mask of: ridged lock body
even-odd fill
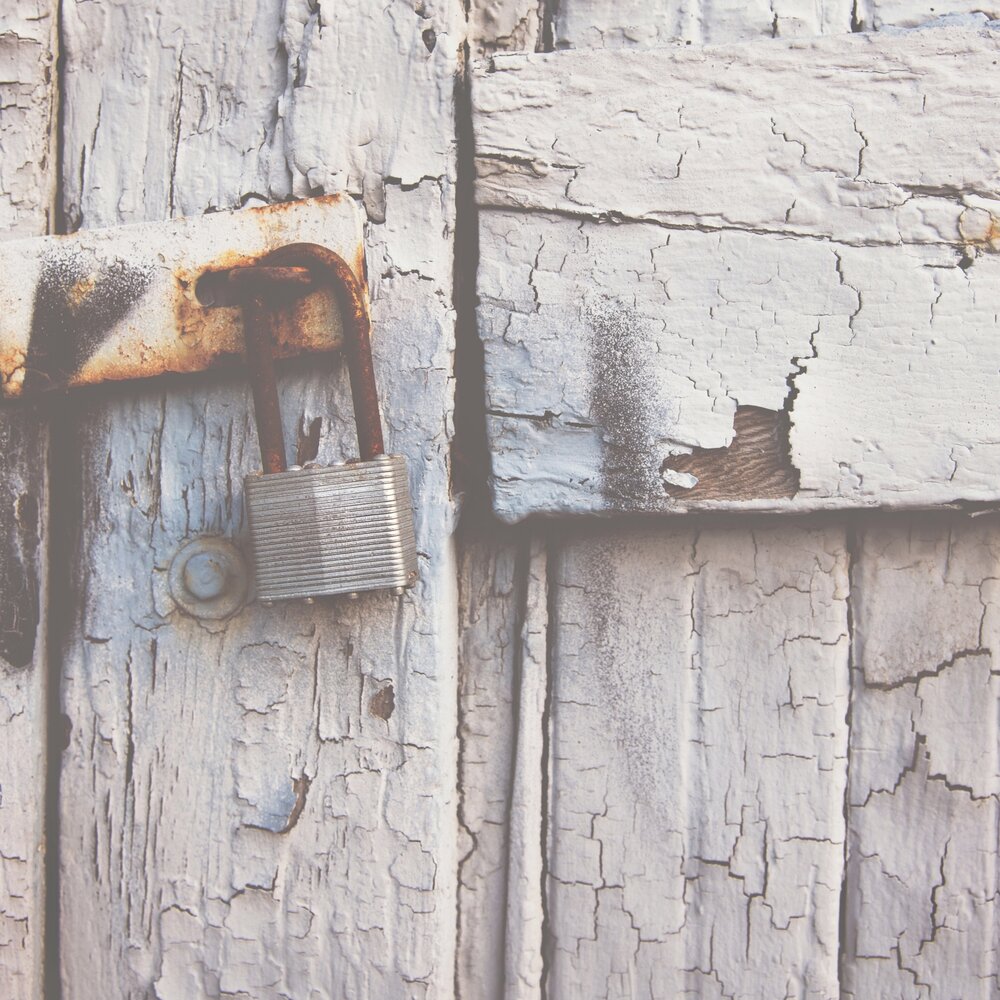
[[[417,560],[405,458],[398,455],[380,455],[368,461],[356,461],[341,466],[302,468],[271,474],[249,475],[245,480],[245,503],[253,551],[257,597],[265,601],[324,596],[412,586],[417,577]]]

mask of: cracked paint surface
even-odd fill
[[[0,995],[17,999],[42,996],[46,886],[44,862],[44,788],[46,777],[46,597],[47,497],[45,470],[49,434],[36,411],[0,412]],[[51,3],[23,2],[5,11],[0,28],[0,64],[4,69],[0,92],[0,233],[5,239],[36,237],[52,226],[56,181],[55,158],[57,22]]]
[[[993,27],[981,17],[928,30],[709,49],[500,56],[478,65],[474,89],[480,223],[479,320],[485,348],[495,510],[507,521],[538,513],[750,507],[800,510],[858,506],[923,506],[998,498],[997,432],[986,416],[1000,387],[995,176],[989,139],[979,135],[998,45]],[[737,480],[729,495],[700,498],[683,490],[696,484],[671,467],[670,456],[732,446],[738,406],[785,412],[790,420],[787,460],[800,481],[794,495],[776,497]],[[979,66],[978,83],[967,85],[967,71]],[[629,349],[613,331],[629,329]]]
[[[705,531],[621,529],[575,540],[556,561],[553,604],[560,624],[554,640],[550,767],[553,793],[546,888],[551,924],[549,995],[589,997],[838,997],[838,910],[845,841],[843,799],[847,777],[847,556],[839,531],[758,528]]]
[[[65,11],[65,213],[84,228],[250,206],[340,191],[362,219],[375,334],[372,342],[388,447],[410,460],[421,583],[403,598],[245,608],[228,622],[200,623],[176,611],[165,582],[171,557],[184,539],[205,532],[243,537],[241,480],[258,462],[248,388],[237,379],[202,380],[77,397],[71,450],[81,456],[82,534],[74,570],[75,622],[64,661],[63,708],[73,725],[62,768],[62,995],[67,1000],[106,996],[255,998],[373,997],[424,1000],[449,996],[454,973],[457,840],[455,821],[455,591],[448,470],[453,382],[452,248],[454,175],[453,87],[461,39],[458,7],[346,4],[333,11],[305,1],[204,9],[197,18],[150,3],[71,4]],[[357,450],[347,372],[338,356],[290,365],[279,386],[287,442],[327,465]],[[122,157],[124,138],[146,156]]]
[[[851,586],[855,591],[849,800],[848,900],[845,948],[844,997],[901,996],[923,1000],[959,996],[986,1000],[1000,989],[996,944],[997,844],[1000,798],[997,709],[1000,702],[1000,672],[997,668],[998,590],[997,568],[1000,550],[993,516],[968,524],[929,516],[890,524],[869,524],[859,533]]]

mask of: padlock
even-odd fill
[[[245,508],[252,547],[257,599],[263,602],[385,590],[400,592],[416,583],[418,571],[406,461],[402,455],[385,455],[369,337],[370,323],[364,291],[347,264],[336,253],[315,244],[292,244],[268,254],[256,265],[231,270],[230,279],[243,306],[245,334],[263,471],[245,477]],[[274,297],[295,281],[300,285],[331,284],[343,317],[344,339],[361,457],[333,467],[287,467],[274,367],[271,324]]]

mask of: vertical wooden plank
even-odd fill
[[[196,622],[174,608],[164,583],[171,556],[185,536],[241,532],[241,476],[257,464],[247,388],[237,381],[194,379],[174,389],[129,386],[81,403],[83,535],[77,566],[79,628],[65,665],[65,706],[74,726],[63,772],[62,865],[63,983],[64,997],[445,997],[453,986],[456,883],[456,593],[448,480],[453,334],[451,299],[454,161],[453,85],[460,40],[460,6],[341,4],[335,13],[304,0],[262,2],[236,7],[222,3],[192,12],[145,2],[70,5],[67,15],[66,207],[70,217],[90,226],[347,188],[365,203],[375,348],[388,445],[410,458],[422,579],[409,596],[247,609],[226,623]],[[320,427],[318,461],[332,461],[356,450],[343,366],[336,358],[295,369],[282,381],[285,428],[307,452],[313,426]]]
[[[45,879],[44,858],[44,815],[46,768],[45,544],[47,515],[46,468],[48,433],[38,409],[11,405],[0,410],[0,995],[11,1000],[40,997],[43,983]],[[35,1],[9,10],[0,20],[0,230],[6,236],[41,235],[50,229],[55,184],[53,135],[57,92],[55,76],[56,22],[49,4]]]
[[[554,637],[551,718],[551,806],[547,887],[550,932],[547,995],[581,997],[838,997],[839,898],[843,864],[847,681],[847,557],[840,528],[742,525],[696,533],[686,529],[608,529],[564,547],[551,574]]]
[[[524,545],[509,528],[493,540],[475,536],[462,542],[459,566],[459,693],[459,816],[462,836],[458,874],[458,901],[459,911],[455,994],[458,999],[499,1000],[504,996],[504,952],[511,801],[511,779],[518,725],[516,706],[520,658],[518,635],[524,612]]]
[[[543,989],[546,915],[544,899],[545,863],[544,845],[549,803],[548,719],[550,685],[549,662],[550,651],[548,565],[548,547],[541,532],[530,539],[525,575],[525,602],[519,639],[520,663],[516,710],[517,728],[512,774],[506,903],[505,970],[505,1000],[541,1000]]]
[[[459,869],[459,930],[455,996],[472,1000],[538,1000],[543,970],[543,873],[542,830],[544,822],[544,719],[548,672],[548,618],[545,544],[533,531],[500,528],[491,542],[477,535],[464,544],[460,564],[460,741],[459,780],[463,849]]]
[[[853,572],[854,652],[850,749],[848,897],[843,996],[852,1000],[879,996],[926,1000],[939,997],[994,998],[1000,988],[1000,964],[997,953],[997,866],[1000,778],[1000,672],[997,668],[1000,615],[1000,537],[995,516],[973,520],[928,515],[868,521],[858,534],[856,564]]]

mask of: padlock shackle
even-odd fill
[[[363,287],[347,263],[335,252],[317,244],[297,243],[284,246],[267,254],[255,265],[240,270],[262,272],[264,268],[305,268],[315,276],[315,284],[332,286],[342,318],[344,342],[361,460],[366,461],[384,454],[382,425],[370,343],[370,318]],[[268,300],[269,282],[259,281],[244,301],[245,334],[258,433],[265,473],[280,472],[287,468],[273,360],[273,338]]]

